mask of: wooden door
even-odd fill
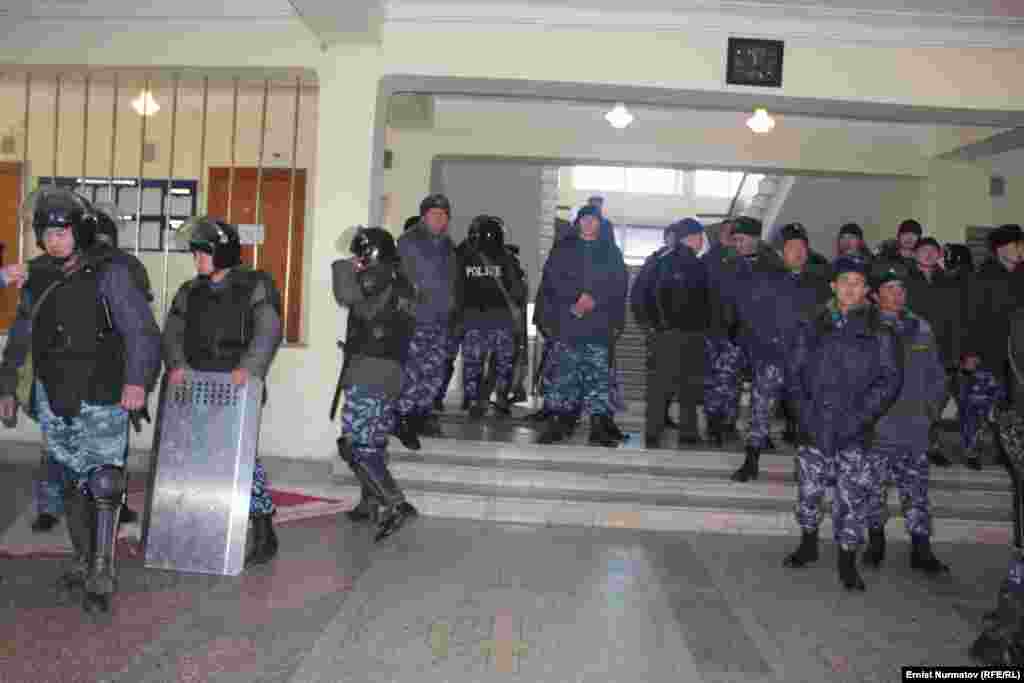
[[[286,169],[263,169],[260,202],[262,206],[260,221],[265,226],[264,241],[257,249],[251,246],[243,246],[243,262],[271,273],[282,295],[285,336],[285,342],[299,343],[301,330],[303,255],[306,184],[307,178],[305,169],[297,169],[295,173],[291,231],[289,236],[289,199],[291,184],[291,171]],[[257,220],[256,202],[258,170],[250,167],[235,168],[233,186],[231,190],[231,212],[228,211],[230,169],[225,167],[210,168],[208,216],[238,224],[255,224]]]
[[[0,267],[19,262],[19,223],[22,183],[20,163],[0,162],[0,246]],[[7,330],[13,322],[20,291],[13,287],[0,288],[0,330]]]

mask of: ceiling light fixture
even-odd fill
[[[762,108],[755,109],[753,116],[746,120],[746,126],[755,133],[762,134],[770,132],[775,128],[775,121],[768,113],[766,109]]]
[[[161,108],[155,100],[151,91],[147,90],[143,90],[138,97],[131,102],[133,109],[141,116],[154,116]]]
[[[627,110],[624,104],[620,102],[616,104],[613,109],[606,113],[605,118],[612,127],[619,129],[623,129],[630,125],[634,120],[634,116]]]

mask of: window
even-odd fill
[[[681,194],[682,188],[682,174],[678,171],[672,169],[650,168],[627,168],[626,173],[626,192],[669,195]]]
[[[699,197],[725,198],[730,199],[735,196],[744,174],[740,172],[729,172],[706,170],[696,170],[695,175],[695,194]]]
[[[664,227],[637,225],[629,225],[624,228],[624,239],[619,245],[628,264],[641,263],[651,254],[664,245]]]
[[[653,168],[631,168],[611,166],[575,166],[572,170],[572,180],[574,189],[588,191],[670,195],[682,193],[682,172],[673,169]]]
[[[578,190],[588,190],[610,192],[622,192],[626,190],[626,180],[625,169],[621,167],[593,166],[575,166],[572,171],[573,187]]]

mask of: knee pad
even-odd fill
[[[124,490],[124,473],[122,468],[109,466],[103,466],[93,472],[89,478],[89,488],[95,500],[106,500],[111,501],[120,500]]]

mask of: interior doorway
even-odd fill
[[[19,225],[22,184],[21,164],[14,162],[0,162],[0,267],[19,261]],[[13,324],[20,291],[12,287],[0,289],[0,329],[7,330]]]
[[[259,220],[264,226],[264,242],[257,248],[245,245],[242,250],[243,262],[271,273],[282,295],[285,343],[299,343],[301,331],[304,220],[306,209],[306,169],[296,169],[292,180],[292,171],[288,169],[263,169],[260,197],[261,209]],[[237,224],[257,224],[257,180],[261,171],[251,167],[237,167],[233,169],[233,184],[229,193],[232,171],[229,167],[211,167],[209,173],[208,215]],[[289,223],[289,203],[291,207],[291,220]]]

